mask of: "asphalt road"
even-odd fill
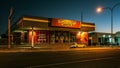
[[[81,50],[72,50],[66,51],[68,50],[64,51],[44,51],[34,52],[36,51],[32,52],[12,52],[0,53],[0,68],[120,68],[120,49],[95,49],[91,50],[87,49],[83,49]]]

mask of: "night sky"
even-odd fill
[[[11,20],[11,24],[12,24],[20,17],[24,15],[29,15],[42,17],[55,18],[69,19],[76,20],[80,21],[81,19],[81,12],[83,12],[83,21],[86,22],[95,23],[96,25],[96,30],[94,31],[99,32],[108,32],[106,33],[110,32],[110,12],[109,10],[105,10],[102,12],[98,14],[96,11],[96,9],[98,6],[107,7],[111,7],[115,4],[120,2],[120,0],[0,0],[0,34],[2,34],[6,32],[7,30],[7,19],[9,14],[9,10],[11,6],[12,6],[14,10],[13,19]],[[113,24],[114,23],[113,27],[114,29],[114,33],[118,31],[120,31],[120,5],[118,5],[114,10],[114,15],[113,15],[114,20]]]

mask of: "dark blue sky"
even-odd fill
[[[109,10],[105,10],[101,13],[100,14],[96,13],[95,9],[99,6],[106,7],[111,7],[115,4],[120,2],[120,0],[0,0],[0,34],[3,33],[5,33],[7,29],[7,20],[10,7],[12,5],[14,9],[14,18],[15,16],[14,20],[15,20],[20,17],[24,15],[28,15],[44,17],[55,18],[61,18],[66,19],[79,20],[80,22],[81,12],[83,12],[83,21],[86,22],[95,23],[96,25],[96,30],[94,31],[99,32],[108,32],[106,33],[110,32],[110,12]],[[114,32],[120,31],[120,26],[119,28],[120,24],[120,5],[118,6],[114,9]],[[13,21],[10,23],[12,24],[15,22]]]

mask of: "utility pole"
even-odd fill
[[[83,12],[81,12],[81,22],[83,22]]]
[[[8,20],[8,48],[11,48],[10,43],[10,30],[11,32],[10,25],[10,21],[13,11],[13,9],[11,8],[9,13]]]

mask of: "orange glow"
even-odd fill
[[[80,36],[81,32],[78,32],[77,35]]]
[[[85,44],[88,44],[88,33],[86,32],[82,32],[81,35],[81,42]]]
[[[39,22],[43,22],[48,23],[50,21],[46,20],[43,20],[31,18],[25,18],[24,16],[23,20],[34,21]]]
[[[78,32],[76,36],[77,39],[80,39],[81,35],[81,32]]]
[[[81,35],[81,37],[84,37],[85,32],[82,32]]]
[[[88,33],[86,32],[78,32],[76,36],[77,40],[77,42],[81,42],[87,45],[88,43]]]
[[[30,31],[29,34],[29,36],[32,36],[32,31]],[[34,30],[33,35],[34,36],[36,36],[36,32]]]
[[[81,24],[81,26],[90,27],[95,27],[95,25],[85,24]]]
[[[80,28],[81,22],[80,21],[70,20],[63,19],[53,18],[52,21],[51,26],[57,26],[55,27],[59,26],[57,27],[62,27],[75,28]]]
[[[32,31],[29,31],[29,43],[33,42],[32,41]],[[34,30],[33,34],[34,38],[34,42],[36,42],[35,38],[36,40],[36,32]]]

